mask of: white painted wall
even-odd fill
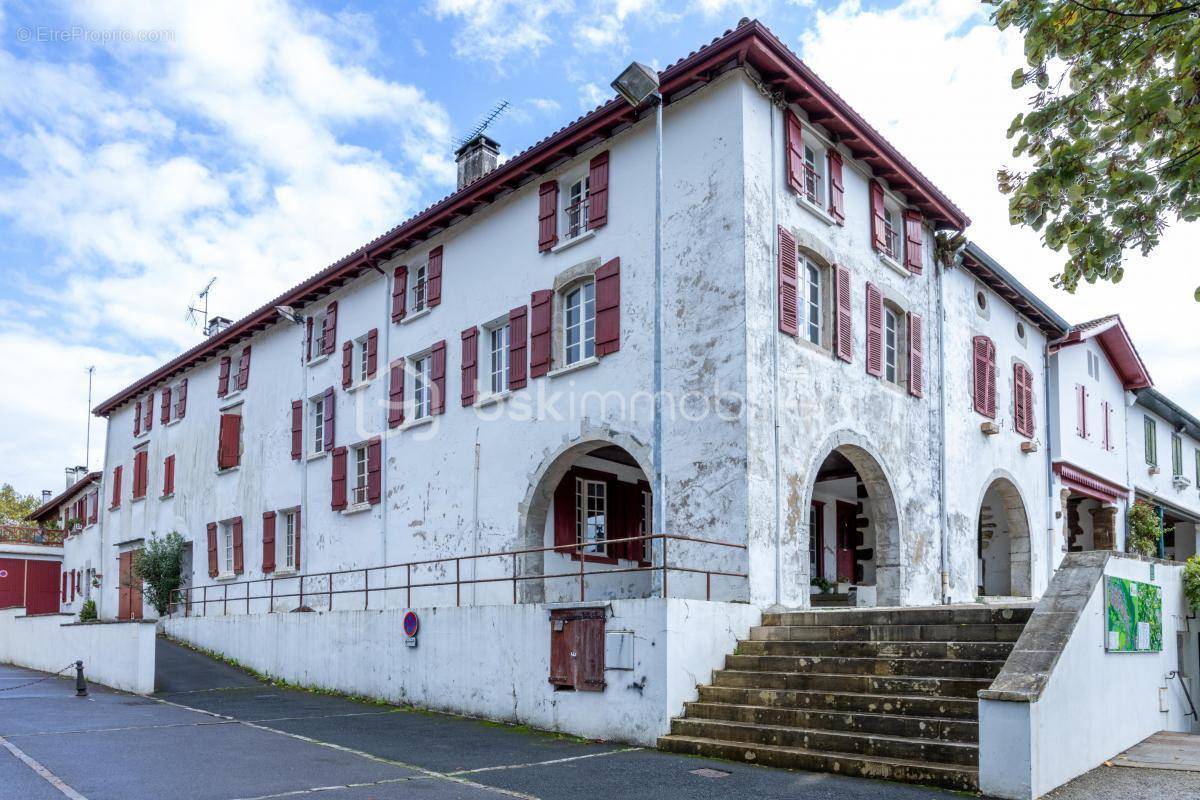
[[[1097,583],[1039,699],[1032,703],[980,699],[980,786],[985,795],[1021,800],[1032,800],[1093,768],[1160,730],[1191,731],[1189,708],[1179,681],[1165,676],[1181,666],[1177,633],[1188,631],[1188,612],[1182,591],[1182,566],[1114,555],[1105,566],[1105,574],[1159,585],[1163,600],[1163,650],[1159,653],[1108,653],[1104,650],[1106,623],[1105,581]]]
[[[1130,488],[1137,492],[1152,496],[1183,511],[1200,517],[1200,495],[1197,453],[1200,449],[1200,443],[1184,431],[1180,433],[1182,452],[1182,467],[1181,476],[1187,483],[1177,485],[1174,480],[1172,454],[1172,436],[1175,432],[1173,424],[1136,402],[1127,411],[1127,445],[1129,457]],[[1152,474],[1146,457],[1144,427],[1146,417],[1155,420],[1158,474]]]
[[[155,625],[153,621],[121,623],[73,624],[71,614],[43,615],[25,618],[22,608],[0,609],[0,662],[47,672],[55,672],[78,660],[83,660],[86,679],[121,690],[143,694],[154,692],[155,666]],[[74,677],[73,669],[66,674]]]
[[[535,604],[414,609],[421,621],[417,647],[406,647],[402,630],[403,609],[173,618],[163,622],[168,636],[218,652],[256,670],[306,686],[363,694],[397,703],[510,722],[592,738],[651,745],[668,730],[671,717],[681,714],[684,702],[697,698],[697,682],[703,683],[760,618],[758,610],[743,603],[714,603],[671,598],[620,600],[582,606],[607,608],[606,632],[632,631],[634,640],[633,670],[605,669],[606,689],[601,692],[556,691],[548,682],[550,650],[549,605]]]

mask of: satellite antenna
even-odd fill
[[[494,122],[499,118],[510,105],[507,100],[501,100],[492,107],[466,135],[456,140],[455,145],[457,150],[485,131]]]
[[[190,303],[185,317],[188,322],[194,327],[198,325],[202,327],[208,324],[208,299],[211,289],[217,278],[213,277],[209,281],[203,290],[198,293],[196,300]]]

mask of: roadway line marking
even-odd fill
[[[72,800],[88,800],[83,795],[76,791],[45,767],[8,741],[4,737],[0,737],[0,746],[4,747],[41,777],[64,795]]]
[[[452,776],[459,776],[486,772],[528,768],[533,767],[554,765],[607,756],[643,750],[642,746],[626,748],[608,751],[537,762],[533,762],[487,767],[456,771],[446,774]]]
[[[147,730],[234,724],[240,721],[233,718],[210,721],[121,726],[104,728],[60,730],[2,734],[11,739],[47,736],[55,736]],[[251,722],[270,722],[367,716],[394,713],[393,711],[379,711],[375,712],[359,712],[314,716],[299,716],[256,719]]]

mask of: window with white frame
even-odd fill
[[[1156,421],[1152,418],[1148,416],[1144,416],[1144,444],[1145,460],[1148,465],[1153,466],[1157,466],[1158,462],[1157,455],[1156,427]]]
[[[507,390],[509,381],[509,347],[510,327],[507,320],[487,328],[487,341],[489,357],[488,387],[491,394],[497,394]]]
[[[368,446],[364,444],[352,446],[350,452],[352,467],[352,480],[351,484],[352,496],[352,504],[356,505],[368,503]]]
[[[311,316],[312,323],[311,336],[308,347],[308,353],[310,361],[315,360],[323,356],[323,345],[328,318],[326,309],[322,308]]]
[[[368,340],[365,336],[355,340],[354,345],[355,362],[357,369],[357,381],[360,383],[366,383],[370,378],[368,361],[369,355]]]
[[[900,345],[900,324],[899,315],[892,307],[884,305],[884,378],[893,383],[899,383]]]
[[[427,280],[428,264],[421,264],[412,270],[409,277],[410,285],[410,300],[411,312],[418,312],[426,309],[427,291]]]
[[[219,523],[219,537],[221,574],[230,575],[234,573],[234,547],[233,526],[231,521],[224,521]]]
[[[585,175],[576,180],[569,182],[565,194],[565,205],[564,209],[565,219],[565,239],[572,239],[587,231],[588,215],[589,176]]]
[[[432,359],[431,355],[427,354],[416,358],[412,362],[413,388],[413,420],[422,419],[431,415],[431,371]]]
[[[824,210],[826,194],[826,187],[824,171],[825,157],[824,151],[805,140],[804,147],[804,162],[803,197],[810,203]]]
[[[889,201],[885,200],[884,211],[884,253],[897,262],[903,262],[903,229],[900,209]]]
[[[1100,377],[1101,367],[1099,355],[1089,351],[1086,353],[1087,357],[1087,364],[1089,376],[1098,381]]]
[[[1182,438],[1176,434],[1172,434],[1171,440],[1172,442],[1172,476],[1183,476],[1184,465],[1183,464],[1183,451]]]
[[[595,282],[590,280],[568,291],[563,300],[563,321],[564,365],[570,365],[594,356],[595,350]]]
[[[319,395],[309,399],[309,412],[311,436],[310,443],[310,452],[315,454],[323,451],[324,445],[325,407],[323,395]]]
[[[640,535],[647,536],[653,534],[653,511],[652,492],[644,490],[642,492],[642,507]]]
[[[606,482],[576,477],[576,538],[582,553],[605,554],[607,506],[607,486]]]
[[[181,418],[179,413],[180,405],[180,399],[183,394],[183,384],[182,380],[173,384],[169,388],[171,401],[168,409],[169,413],[168,422],[172,422]]]
[[[801,258],[803,289],[802,303],[803,317],[803,334],[812,344],[822,345],[823,302],[822,279],[822,270],[817,265],[807,258]]]
[[[280,523],[279,527],[282,535],[276,534],[277,562],[282,569],[289,570],[294,570],[296,566],[296,510],[279,511],[278,516]]]

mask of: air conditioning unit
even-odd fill
[[[1182,475],[1177,475],[1173,477],[1173,486],[1178,490],[1185,490],[1191,485],[1191,481],[1186,477]]]

